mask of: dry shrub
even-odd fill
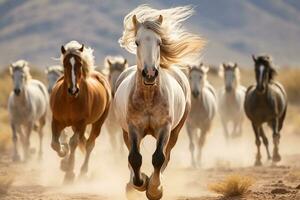
[[[10,187],[14,181],[14,176],[12,175],[3,175],[5,176],[0,176],[0,195],[3,195],[7,193]]]
[[[217,183],[211,184],[209,185],[209,189],[212,191],[222,195],[225,197],[229,197],[242,196],[248,193],[249,191],[250,185],[251,187],[254,182],[255,181],[251,178],[246,176],[236,175],[230,175],[222,181]]]

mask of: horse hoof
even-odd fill
[[[141,186],[137,186],[134,184],[131,185],[136,189],[136,190],[141,191],[141,192],[146,190],[148,185],[149,179],[147,175],[143,173],[141,174],[142,178],[141,176],[142,180],[142,184]]]
[[[64,180],[64,184],[69,184],[73,183],[75,178],[75,174],[72,172],[67,172],[65,175]]]
[[[131,183],[127,183],[126,188],[126,196],[127,200],[132,200],[141,199],[139,194],[138,193],[134,188]]]
[[[69,168],[68,160],[67,156],[66,158],[64,158],[61,160],[60,167],[62,171],[67,172]]]
[[[258,166],[262,166],[262,164],[261,160],[256,160],[255,164],[253,165]]]
[[[148,189],[147,188],[146,195],[149,200],[160,200],[162,198],[163,194],[163,190],[162,186],[159,187],[154,190],[156,191],[151,191]]]
[[[273,159],[272,160],[273,162],[277,162],[281,161],[281,156],[279,154],[275,154],[274,156],[273,154]]]

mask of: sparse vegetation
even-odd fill
[[[250,188],[254,182],[255,181],[251,178],[246,176],[238,175],[230,175],[224,180],[220,182],[211,184],[209,185],[209,189],[214,192],[222,195],[225,197],[229,197],[242,196],[248,193]]]

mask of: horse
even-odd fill
[[[71,41],[65,45],[61,46],[61,61],[64,68],[64,75],[57,81],[52,90],[50,101],[50,105],[52,112],[52,138],[51,147],[57,152],[58,156],[63,158],[61,162],[61,169],[65,172],[64,183],[73,183],[75,176],[74,171],[75,155],[75,151],[78,145],[85,153],[85,158],[80,171],[80,177],[86,177],[88,170],[88,165],[91,153],[95,145],[95,140],[99,135],[103,124],[107,116],[109,110],[111,99],[111,93],[109,84],[104,76],[94,70],[94,62],[93,49],[86,47],[75,41]],[[72,126],[73,134],[69,141],[69,144],[65,143],[61,144],[59,140],[63,128]],[[87,124],[93,125],[88,139],[84,135]]]
[[[271,158],[268,145],[268,139],[265,134],[262,126],[265,122],[272,128],[273,134],[273,141],[274,145],[272,161],[275,163],[280,161],[281,157],[279,151],[280,132],[283,126],[286,114],[287,108],[287,96],[283,86],[278,82],[274,80],[274,76],[276,75],[276,71],[271,57],[267,55],[262,55],[255,57],[253,54],[252,57],[254,62],[255,70],[256,85],[252,85],[248,87],[246,94],[245,102],[244,106],[245,110],[247,116],[251,122],[255,135],[255,140],[257,148],[257,153],[256,158],[255,165],[258,166],[262,165],[260,148],[261,142],[260,137],[261,137],[267,152],[268,159],[272,159]]]
[[[204,145],[206,136],[210,129],[214,118],[217,111],[217,102],[216,93],[214,89],[207,79],[207,73],[210,68],[200,63],[200,65],[194,65],[190,67],[188,74],[191,91],[192,96],[191,101],[191,110],[188,116],[186,124],[187,131],[189,138],[190,145],[189,145],[191,156],[191,163],[193,167],[200,166],[201,161],[202,149]],[[195,147],[194,142],[197,142],[198,149],[197,162],[195,159],[194,153]],[[201,132],[199,136],[198,134],[199,128]]]
[[[111,88],[112,97],[114,97],[115,89],[115,85],[117,80],[119,76],[128,66],[128,64],[127,59],[121,56],[107,56],[104,60],[104,68],[103,73],[107,75]],[[123,145],[124,147],[123,141],[122,132],[121,128],[117,122],[116,116],[113,108],[113,104],[111,104],[109,113],[106,121],[105,122],[105,126],[108,132],[110,140],[111,145],[113,150],[119,149],[121,153],[122,151],[123,153]]]
[[[130,197],[134,188],[139,191],[146,191],[146,196],[151,200],[161,199],[163,195],[163,189],[161,177],[170,159],[171,150],[175,145],[180,131],[185,122],[191,106],[190,99],[190,89],[188,80],[186,76],[180,69],[193,59],[200,57],[200,52],[203,47],[204,43],[203,39],[197,35],[187,32],[182,26],[181,22],[190,17],[193,11],[191,7],[179,7],[161,10],[155,9],[147,5],[141,5],[130,12],[124,19],[124,29],[123,34],[119,41],[120,45],[131,53],[136,54],[136,65],[128,68],[121,74],[117,81],[115,94],[113,103],[116,114],[123,131],[123,137],[126,145],[129,151],[128,159],[130,172],[130,180],[126,187],[127,195]],[[142,157],[140,150],[140,144],[142,140],[146,135],[152,135],[156,140],[156,149],[152,157],[152,163],[155,170],[149,178],[146,174],[141,173]]]
[[[220,65],[219,72],[219,76],[224,77],[224,87],[220,90],[219,95],[219,111],[222,124],[226,140],[230,137],[236,137],[241,136],[242,132],[242,126],[244,118],[244,112],[243,108],[246,88],[240,84],[240,74],[239,69],[237,63],[231,63],[227,63],[229,64],[224,63]],[[229,121],[233,123],[233,129],[230,135],[228,128]]]
[[[50,94],[54,85],[58,79],[62,76],[64,71],[63,72],[63,67],[59,65],[55,65],[47,67],[46,71],[45,69],[45,74],[47,75],[48,89],[48,93]]]
[[[43,83],[37,80],[31,78],[29,66],[28,62],[24,60],[18,60],[10,65],[10,73],[12,77],[14,88],[9,97],[8,102],[8,108],[11,128],[12,130],[12,139],[14,147],[13,152],[12,160],[16,162],[21,160],[18,150],[17,146],[18,136],[21,141],[23,149],[24,162],[31,158],[30,138],[32,130],[37,130],[39,137],[39,145],[38,160],[42,159],[43,147],[43,129],[46,123],[46,118],[49,102],[49,98],[47,90]]]

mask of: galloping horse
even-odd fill
[[[193,167],[200,166],[201,160],[202,149],[204,145],[206,136],[211,127],[212,122],[215,116],[217,109],[217,102],[215,90],[207,80],[207,72],[209,71],[209,67],[204,66],[201,62],[201,65],[191,66],[188,74],[191,90],[192,97],[191,100],[191,111],[188,116],[186,125],[190,143],[190,148],[192,165]],[[196,146],[194,144],[195,140],[198,145],[198,150],[197,161],[195,161],[194,151]],[[198,134],[199,128],[201,132],[199,136]]]
[[[120,56],[107,56],[105,59],[104,64],[104,68],[103,72],[108,76],[108,79],[111,87],[112,95],[113,97],[114,95],[116,82],[121,73],[128,67],[128,64],[126,59]],[[104,125],[107,129],[112,147],[113,150],[119,149],[121,153],[122,152],[124,151],[123,146],[124,146],[123,142],[122,131],[120,126],[117,122],[117,119],[114,111],[113,104],[111,104],[109,113]]]
[[[42,158],[43,138],[43,129],[45,125],[46,121],[47,110],[49,102],[49,98],[46,87],[40,81],[32,79],[29,71],[28,62],[20,60],[16,62],[11,64],[10,69],[14,85],[14,89],[9,96],[8,105],[9,114],[13,137],[14,151],[13,157],[13,161],[19,161],[20,157],[18,152],[17,143],[18,137],[20,137],[22,143],[24,155],[24,160],[30,159],[30,136],[33,129],[36,128],[39,135],[39,151],[38,155],[40,160]]]
[[[88,168],[88,164],[91,152],[95,144],[95,140],[99,135],[103,123],[107,116],[111,100],[110,89],[109,84],[104,77],[104,76],[94,70],[94,61],[93,50],[90,48],[86,48],[76,41],[72,41],[61,47],[61,60],[64,67],[64,75],[58,80],[54,86],[51,94],[50,103],[53,115],[52,120],[52,140],[51,147],[57,152],[60,157],[65,157],[61,163],[61,169],[66,172],[65,175],[65,182],[72,182],[75,176],[74,173],[75,151],[78,144],[83,148],[85,148],[86,153],[84,162],[81,168],[81,176],[86,175]],[[70,125],[74,133],[70,139],[69,144],[61,144],[59,140],[62,130]],[[84,134],[87,124],[92,124],[91,132],[87,141]]]
[[[273,141],[274,145],[273,156],[273,162],[278,162],[282,159],[279,153],[279,148],[280,132],[282,128],[286,113],[287,107],[287,96],[285,91],[282,85],[274,80],[276,72],[273,65],[272,60],[269,56],[265,55],[260,56],[256,57],[252,55],[255,65],[255,71],[256,85],[252,85],[247,89],[244,107],[247,117],[251,120],[253,129],[255,134],[257,150],[255,165],[262,165],[261,161],[261,157],[260,146],[261,143],[260,136],[266,148],[268,159],[272,159],[271,158],[268,146],[268,140],[266,136],[262,127],[263,123],[267,123],[272,128],[273,132]]]
[[[225,86],[221,90],[219,94],[219,110],[226,140],[229,136],[234,137],[240,136],[242,133],[242,125],[244,118],[244,110],[243,108],[246,89],[245,87],[241,85],[239,81],[240,77],[238,65],[235,63],[227,63],[229,64],[222,63],[219,70],[219,75],[224,78]],[[229,134],[228,127],[229,122],[233,122],[233,131],[231,135]]]
[[[124,30],[122,38],[119,41],[121,46],[137,56],[137,65],[128,68],[121,74],[117,82],[116,87],[117,88],[114,99],[114,107],[119,121],[123,130],[123,135],[125,143],[129,150],[128,162],[131,173],[129,182],[127,185],[127,194],[130,195],[130,191],[133,187],[140,191],[146,191],[147,197],[151,200],[162,199],[163,191],[161,180],[162,174],[170,159],[171,150],[175,145],[180,131],[186,119],[190,109],[190,88],[187,78],[177,65],[185,66],[189,60],[199,56],[204,44],[201,38],[184,30],[180,23],[189,17],[192,13],[191,7],[180,7],[162,10],[157,10],[145,5],[136,8],[125,17],[124,22]],[[147,135],[151,135],[157,140],[156,149],[152,157],[152,163],[154,167],[154,171],[150,178],[140,171],[142,163],[142,156],[140,153],[140,146],[141,140]]]
[[[62,66],[58,65],[53,65],[55,66],[49,66],[45,71],[45,72],[47,76],[48,86],[48,90],[49,94],[50,94],[54,85],[58,79],[62,76],[64,71]]]

